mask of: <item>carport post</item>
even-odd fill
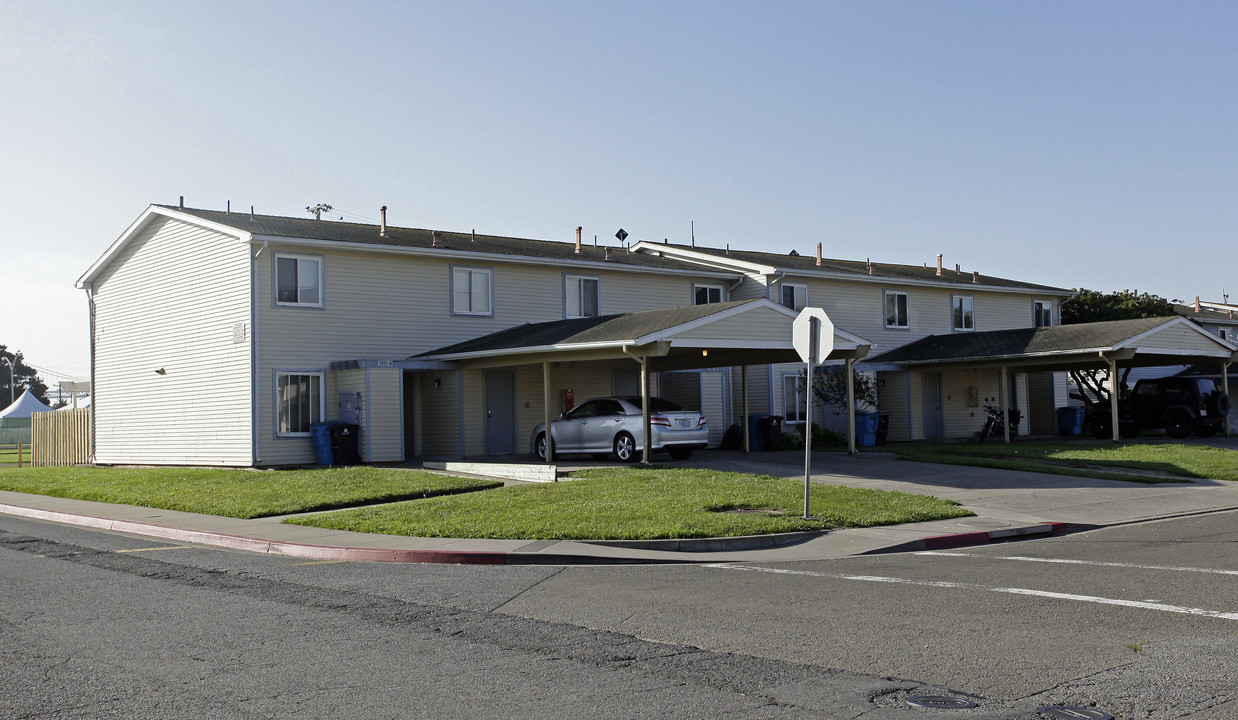
[[[854,378],[854,358],[848,357],[845,362],[847,399],[848,415],[848,454],[853,455],[857,454],[855,419]]]
[[[1006,365],[1000,365],[1000,372],[999,401],[1001,404],[1000,408],[1003,421],[1004,442],[1011,443],[1010,428],[1010,412],[1011,408],[1007,407],[1009,402],[1008,393],[1008,377]]]
[[[744,364],[741,368],[742,417],[740,422],[743,433],[743,450],[746,454],[750,452],[750,424],[748,419],[749,415],[749,379],[748,366]]]
[[[1228,362],[1221,362],[1222,378],[1222,390],[1228,397],[1229,391],[1228,370],[1229,366]],[[1231,423],[1229,417],[1227,416],[1224,423],[1225,427],[1225,433],[1226,437],[1231,436]],[[1231,407],[1231,412],[1233,412],[1232,405]]]
[[[546,455],[545,462],[550,464],[553,460],[553,451],[554,451],[552,434],[551,415],[550,365],[548,360],[543,360],[544,407],[544,424],[546,435]]]
[[[649,378],[648,364],[649,360],[646,356],[640,360],[640,378],[642,402],[642,427],[644,439],[641,465],[651,465],[651,447],[652,443]]]
[[[1109,366],[1110,388],[1110,405],[1112,437],[1112,441],[1116,443],[1120,442],[1119,423],[1119,408],[1118,403],[1119,387],[1120,383],[1118,378],[1116,358],[1106,358]]]

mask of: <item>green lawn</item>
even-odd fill
[[[713,537],[884,525],[973,515],[953,502],[920,495],[813,484],[810,510],[816,519],[803,520],[803,482],[764,476],[678,468],[629,469],[601,468],[576,472],[572,480],[552,484],[512,486],[490,491],[348,510],[284,520],[291,523],[362,532],[435,537],[546,539],[636,539]]]
[[[359,467],[273,471],[191,468],[123,468],[63,467],[17,468],[13,466],[0,469],[0,489],[20,492],[242,518],[251,518],[321,510],[371,503],[388,502],[496,487],[499,482],[446,476],[422,471]]]
[[[1119,443],[1100,441],[1063,443],[958,443],[910,446],[894,450],[904,459],[1094,477],[1144,482],[1182,482],[1181,478],[1201,478],[1221,480],[1238,480],[1238,451],[1170,442],[1160,443]],[[1123,472],[1124,468],[1138,472]]]

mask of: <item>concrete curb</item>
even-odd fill
[[[97,529],[135,534],[178,542],[186,542],[258,553],[310,559],[379,562],[503,565],[507,563],[508,552],[473,551],[408,550],[322,546],[254,538],[214,532],[191,530],[138,522],[110,519],[10,505],[0,503],[0,513]]]
[[[1068,524],[1060,522],[1047,522],[1035,525],[988,531],[981,531],[932,536],[886,548],[871,551],[867,554],[953,549],[1044,535],[1062,535],[1068,531]]]

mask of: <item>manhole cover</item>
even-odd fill
[[[950,696],[910,696],[906,700],[909,704],[920,707],[934,709],[955,709],[976,707],[976,703],[962,698]]]
[[[1096,709],[1065,706],[1049,706],[1038,708],[1038,712],[1057,720],[1114,720],[1112,715]]]

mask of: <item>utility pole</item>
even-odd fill
[[[328,212],[334,208],[330,205],[321,203],[313,206],[309,206],[306,208],[307,212],[314,215],[316,220],[321,220],[321,213],[325,211]]]

